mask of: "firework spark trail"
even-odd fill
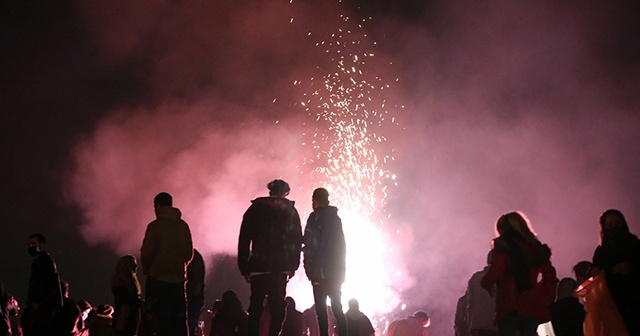
[[[353,297],[358,298],[364,311],[380,317],[374,320],[385,325],[384,314],[400,305],[399,288],[394,288],[395,277],[406,276],[392,259],[393,253],[381,229],[384,223],[384,208],[388,175],[383,165],[393,157],[386,155],[381,156],[375,149],[377,143],[387,141],[382,134],[385,126],[397,124],[385,107],[384,90],[390,87],[379,77],[371,74],[368,69],[375,54],[369,52],[373,47],[361,24],[353,29],[341,27],[327,39],[316,42],[316,47],[330,57],[328,70],[318,66],[318,70],[325,73],[306,81],[296,81],[293,85],[307,85],[308,89],[299,105],[303,107],[313,121],[314,131],[306,145],[312,146],[316,156],[303,164],[312,167],[316,185],[329,187],[333,204],[338,206],[343,220],[348,249],[347,262],[347,280],[343,287],[345,300]],[[342,26],[352,26],[349,17],[343,15],[339,17]]]

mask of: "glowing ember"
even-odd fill
[[[307,80],[295,80],[294,85],[308,87],[303,100],[297,104],[305,110],[313,121],[314,133],[304,135],[310,138],[304,145],[311,146],[317,155],[311,159],[305,159],[303,165],[308,165],[314,169],[312,173],[317,186],[327,187],[330,191],[332,204],[339,208],[347,241],[347,278],[343,288],[343,306],[349,298],[357,298],[363,311],[371,316],[382,316],[400,305],[399,288],[394,288],[394,278],[405,276],[393,260],[394,254],[382,231],[384,215],[382,209],[385,203],[387,182],[395,180],[395,176],[385,170],[383,166],[392,157],[379,155],[375,149],[375,144],[387,141],[382,134],[383,126],[396,123],[394,118],[384,119],[388,112],[385,108],[384,90],[390,88],[381,79],[367,71],[367,62],[375,55],[368,50],[366,34],[359,34],[349,29],[338,28],[337,32],[330,34],[330,38],[316,43],[323,54],[329,55],[331,68],[320,74]],[[341,23],[346,26],[350,25],[348,16],[340,15]],[[375,318],[375,322],[383,322],[383,318]],[[357,31],[361,31],[362,27],[358,26]]]

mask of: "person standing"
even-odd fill
[[[370,320],[364,313],[360,311],[358,299],[353,298],[348,301],[348,309],[345,314],[347,322],[347,335],[352,336],[375,336],[375,331]]]
[[[624,216],[619,210],[609,209],[602,214],[599,219],[600,229],[600,243],[594,251],[591,273],[592,276],[605,275],[605,281],[611,296],[630,335],[640,335],[640,289],[638,285],[640,281],[640,240],[631,232]]]
[[[286,198],[290,191],[289,185],[283,180],[277,179],[268,183],[269,196],[256,198],[244,214],[240,230],[238,242],[238,257],[237,262],[239,270],[251,287],[249,310],[248,336],[259,336],[260,320],[264,310],[263,303],[266,296],[270,313],[269,336],[275,336],[279,335],[285,316],[286,305],[285,301],[287,281],[292,277],[299,266],[302,240],[302,232],[299,215],[292,201]]]
[[[193,255],[193,249],[191,233],[188,224],[182,220],[180,210],[172,206],[172,196],[164,191],[155,196],[154,201],[155,214],[157,218],[148,225],[145,234],[141,249],[141,265],[146,276],[145,297],[147,312],[151,320],[146,322],[145,332],[153,332],[157,335],[184,336],[188,335],[186,293],[185,289],[186,277],[186,268]]]
[[[336,322],[338,336],[346,336],[346,321],[341,302],[341,287],[345,280],[346,266],[346,243],[341,220],[337,213],[339,209],[329,205],[329,192],[324,188],[316,188],[312,195],[312,207],[314,211],[310,214],[305,228],[304,241],[304,266],[307,276],[312,284],[316,312],[321,336],[328,336],[328,322],[326,300],[328,296],[331,300],[331,306]]]
[[[496,223],[496,230],[498,237],[493,240],[493,248],[491,254],[491,263],[487,272],[481,280],[482,287],[491,293],[495,290],[496,300],[495,317],[499,336],[510,336],[519,334],[523,336],[536,336],[538,325],[550,321],[551,317],[548,306],[554,302],[557,282],[556,271],[551,262],[551,250],[547,245],[540,242],[531,228],[529,222],[522,212],[511,212],[501,216]]]
[[[117,336],[132,336],[137,334],[137,329],[139,321],[139,310],[141,303],[141,286],[138,280],[136,272],[137,268],[137,261],[135,257],[131,255],[127,255],[120,258],[111,279],[111,291],[114,297],[113,327]]]
[[[467,296],[467,320],[469,335],[474,336],[498,336],[494,322],[496,301],[494,296],[493,296],[481,286],[481,280],[487,273],[491,264],[491,260],[492,252],[488,252],[485,267],[472,275],[468,282],[466,294]]]
[[[29,254],[34,258],[31,268],[27,298],[27,307],[22,317],[22,323],[23,331],[25,336],[37,336],[44,335],[49,336],[53,329],[55,311],[62,307],[63,301],[59,278],[55,262],[51,256],[46,252],[46,237],[38,232],[29,236],[28,248]]]
[[[195,248],[193,256],[187,267],[187,282],[186,287],[188,311],[188,320],[190,335],[192,336],[196,336],[198,319],[201,311],[204,305],[205,297],[205,264],[202,255]]]

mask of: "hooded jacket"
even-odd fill
[[[542,323],[550,321],[551,317],[548,306],[554,302],[557,281],[555,268],[551,264],[550,258],[551,252],[548,246],[537,241],[533,242],[526,242],[522,238],[501,236],[495,239],[490,268],[481,281],[481,286],[489,291],[495,283],[497,288],[496,299],[496,321],[500,321],[512,312],[516,312],[518,315],[536,319]]]
[[[337,214],[338,209],[332,205],[318,208],[310,214],[305,228],[304,241],[304,265],[307,276],[313,282],[321,282],[325,279],[336,280],[344,282],[346,270],[345,264],[346,254],[346,248],[345,237],[343,232],[341,219]]]
[[[157,219],[151,222],[147,227],[141,250],[141,264],[144,274],[158,280],[171,283],[179,283],[186,281],[186,268],[193,255],[193,251],[192,238],[188,224],[181,219],[181,213],[179,209],[169,206],[162,206],[157,211]]]
[[[244,214],[238,241],[238,266],[242,275],[247,276],[253,273],[293,272],[299,268],[302,237],[302,232],[299,215],[294,206],[294,202],[282,197],[269,196],[255,199]]]

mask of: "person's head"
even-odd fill
[[[270,196],[281,197],[285,197],[289,194],[290,190],[288,183],[280,179],[276,179],[268,183],[267,188],[268,186],[269,194]]]
[[[421,310],[420,310],[413,313],[412,317],[417,319],[424,327],[428,327],[430,324],[430,318],[427,313]]]
[[[623,214],[618,210],[614,209],[609,209],[602,214],[599,219],[599,223],[603,232],[612,228],[623,228],[628,230],[628,225],[625,219]]]
[[[225,307],[225,309],[232,310],[240,310],[242,309],[242,305],[240,300],[238,297],[236,292],[232,290],[228,290],[223,293],[221,300],[222,300],[223,307]]]
[[[353,298],[348,301],[348,309],[351,310],[359,310],[359,303],[357,299]]]
[[[514,234],[523,238],[526,240],[535,240],[535,233],[532,229],[529,221],[523,213],[518,211],[514,211],[503,215],[499,218],[496,224],[496,231],[499,236],[508,235],[514,235]]]
[[[159,192],[154,198],[154,207],[168,206],[172,206],[172,197],[169,193],[165,192]]]
[[[38,233],[34,233],[29,236],[29,239],[28,244],[29,250],[28,251],[30,255],[34,257],[38,255],[45,249],[46,245],[46,237],[42,234]]]
[[[78,306],[82,314],[82,319],[83,321],[86,320],[89,314],[89,313],[93,308],[89,302],[85,300],[79,300],[77,303]]]
[[[606,240],[610,243],[615,244],[618,238],[624,235],[629,233],[629,228],[625,218],[623,214],[619,210],[613,209],[609,209],[604,212],[599,218],[600,230],[600,234],[601,244]],[[609,237],[606,239],[604,238]]]
[[[580,284],[590,277],[590,271],[592,264],[590,261],[581,261],[574,265],[574,266],[572,270],[576,278],[576,281]]]
[[[576,280],[572,278],[564,278],[558,283],[557,288],[557,300],[564,299],[564,298],[572,296],[573,293],[578,286],[578,284]]]
[[[319,208],[328,206],[329,204],[329,195],[328,191],[324,188],[318,188],[313,191],[312,198],[312,206],[313,210],[315,210]]]

